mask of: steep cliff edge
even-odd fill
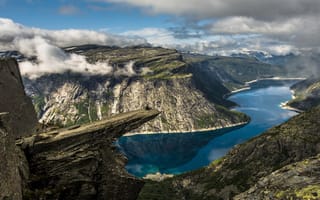
[[[320,105],[320,78],[314,76],[302,81],[295,84],[291,87],[294,93],[295,98],[287,103],[287,105],[293,108],[297,109],[301,111],[304,111],[316,106]]]
[[[160,113],[156,109],[140,110],[119,114],[92,124],[41,133],[31,134],[39,131],[42,127],[38,126],[36,115],[31,101],[24,92],[18,66],[15,60],[8,59],[0,61],[0,139],[0,199],[11,199],[15,200],[30,199],[135,199],[144,183],[143,181],[128,174],[124,168],[126,160],[113,145],[116,138],[154,118]]]
[[[35,128],[37,124],[37,120],[35,111],[30,98],[26,96],[24,89],[20,72],[17,62],[13,59],[0,59],[0,112],[9,112],[10,118],[8,126],[13,127],[11,134],[14,134],[14,137],[25,136],[35,131]]]
[[[28,181],[28,187],[24,192],[24,199],[112,199],[117,200],[136,199],[138,194],[144,183],[143,181],[128,174],[124,167],[126,160],[117,150],[113,144],[118,137],[131,130],[156,117],[160,113],[156,110],[138,110],[130,112],[116,115],[108,119],[86,125],[73,127],[40,134],[18,140],[17,144],[25,150],[30,168],[30,178]]]
[[[306,112],[294,117],[284,124],[272,128],[265,133],[250,140],[234,148],[223,158],[213,162],[210,166],[169,179],[159,183],[151,182],[145,185],[138,199],[150,199],[154,198],[159,199],[229,199],[240,193],[244,192],[258,182],[258,180],[287,165],[307,159],[320,153],[320,136],[319,132],[320,122],[320,108],[316,107]],[[317,173],[313,174],[316,180],[320,179]],[[293,182],[292,188],[296,187]],[[163,196],[166,192],[167,196]]]
[[[15,200],[22,199],[22,190],[28,175],[28,167],[24,155],[20,149],[15,146],[15,139],[24,136],[31,134],[35,129],[37,122],[36,115],[31,101],[25,94],[18,66],[16,61],[12,59],[0,59],[0,148],[1,146],[0,155],[0,199],[11,199]]]
[[[288,165],[274,172],[267,176],[260,179],[255,185],[245,192],[238,195],[234,198],[235,200],[252,199],[292,199],[301,200],[305,199],[312,200],[316,200],[320,198],[320,157],[320,153],[317,156],[309,158],[299,162]]]
[[[77,53],[85,56],[90,63],[109,63],[112,69],[109,74],[94,76],[89,76],[67,72],[63,74],[50,74],[34,79],[25,78],[26,90],[33,99],[38,115],[42,122],[66,126],[99,120],[117,113],[149,107],[154,108],[162,112],[156,119],[142,126],[133,132],[162,132],[189,131],[203,129],[224,127],[235,124],[247,122],[249,120],[245,115],[226,109],[234,104],[222,97],[230,91],[219,81],[218,77],[206,77],[207,81],[201,81],[202,73],[194,73],[201,68],[190,66],[177,50],[152,47],[130,47],[124,48],[97,46],[81,46],[76,47],[66,48],[66,52]]]

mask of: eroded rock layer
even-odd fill
[[[124,167],[126,160],[124,156],[120,154],[114,145],[115,139],[127,132],[134,129],[157,116],[159,112],[155,110],[139,110],[131,112],[120,114],[105,120],[79,127],[72,127],[68,129],[56,130],[49,132],[40,134],[20,140],[17,143],[25,150],[30,167],[29,189],[25,193],[24,199],[120,199],[124,200],[129,199],[136,199],[138,194],[144,183],[143,181],[128,174]]]

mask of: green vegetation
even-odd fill
[[[33,102],[35,109],[35,110],[38,115],[42,112],[43,108],[45,105],[45,100],[44,96],[38,95],[33,97]]]
[[[300,82],[292,86],[293,91],[294,90],[296,98],[288,102],[289,107],[290,106],[304,111],[316,106],[320,105],[320,79],[316,78],[311,78]]]
[[[320,153],[317,147],[320,142],[319,128],[320,126],[320,107],[318,107],[294,117],[286,123],[268,130],[266,133],[251,139],[245,143],[237,146],[226,155],[223,159],[215,161],[209,166],[201,169],[176,176],[159,183],[147,183],[145,188],[142,190],[140,199],[147,199],[147,194],[157,195],[164,194],[161,188],[170,188],[167,195],[177,195],[179,199],[187,199],[191,200],[196,199],[221,199],[222,196],[230,198],[236,195],[247,190],[255,184],[259,179],[268,175],[272,172],[281,168],[291,163],[294,163],[316,155]],[[311,185],[306,188],[295,190],[295,195],[300,198],[313,198],[311,195],[315,196],[315,193],[319,194],[319,185],[315,186]],[[279,191],[278,196],[284,195],[284,192]]]
[[[301,198],[307,200],[314,200],[319,199],[320,195],[320,185],[310,185],[306,187],[301,189],[295,190],[295,193],[296,197]]]

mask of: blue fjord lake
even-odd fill
[[[280,108],[280,104],[291,99],[292,95],[290,91],[290,87],[295,81],[259,81],[251,85],[251,89],[234,94],[228,97],[229,100],[236,102],[239,106],[234,109],[241,112],[251,117],[250,123],[244,126],[233,128],[227,128],[219,130],[203,132],[161,134],[123,136],[117,141],[117,145],[122,153],[128,158],[128,162],[126,166],[128,172],[138,177],[143,177],[148,174],[153,174],[159,172],[169,174],[178,174],[205,166],[214,160],[223,156],[234,146],[262,133],[273,126],[280,124],[286,121],[298,113]]]

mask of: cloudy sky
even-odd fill
[[[279,55],[284,55],[310,49],[319,51],[320,43],[320,0],[157,0],[41,0],[0,0],[0,49],[23,49],[24,53],[35,54],[36,48],[24,48],[27,44],[33,46],[42,39],[50,45],[57,46],[65,46],[89,43],[126,46],[134,44],[149,43],[160,46],[176,48],[187,51],[210,54],[218,54],[227,55],[234,53],[252,50],[263,51]]]

